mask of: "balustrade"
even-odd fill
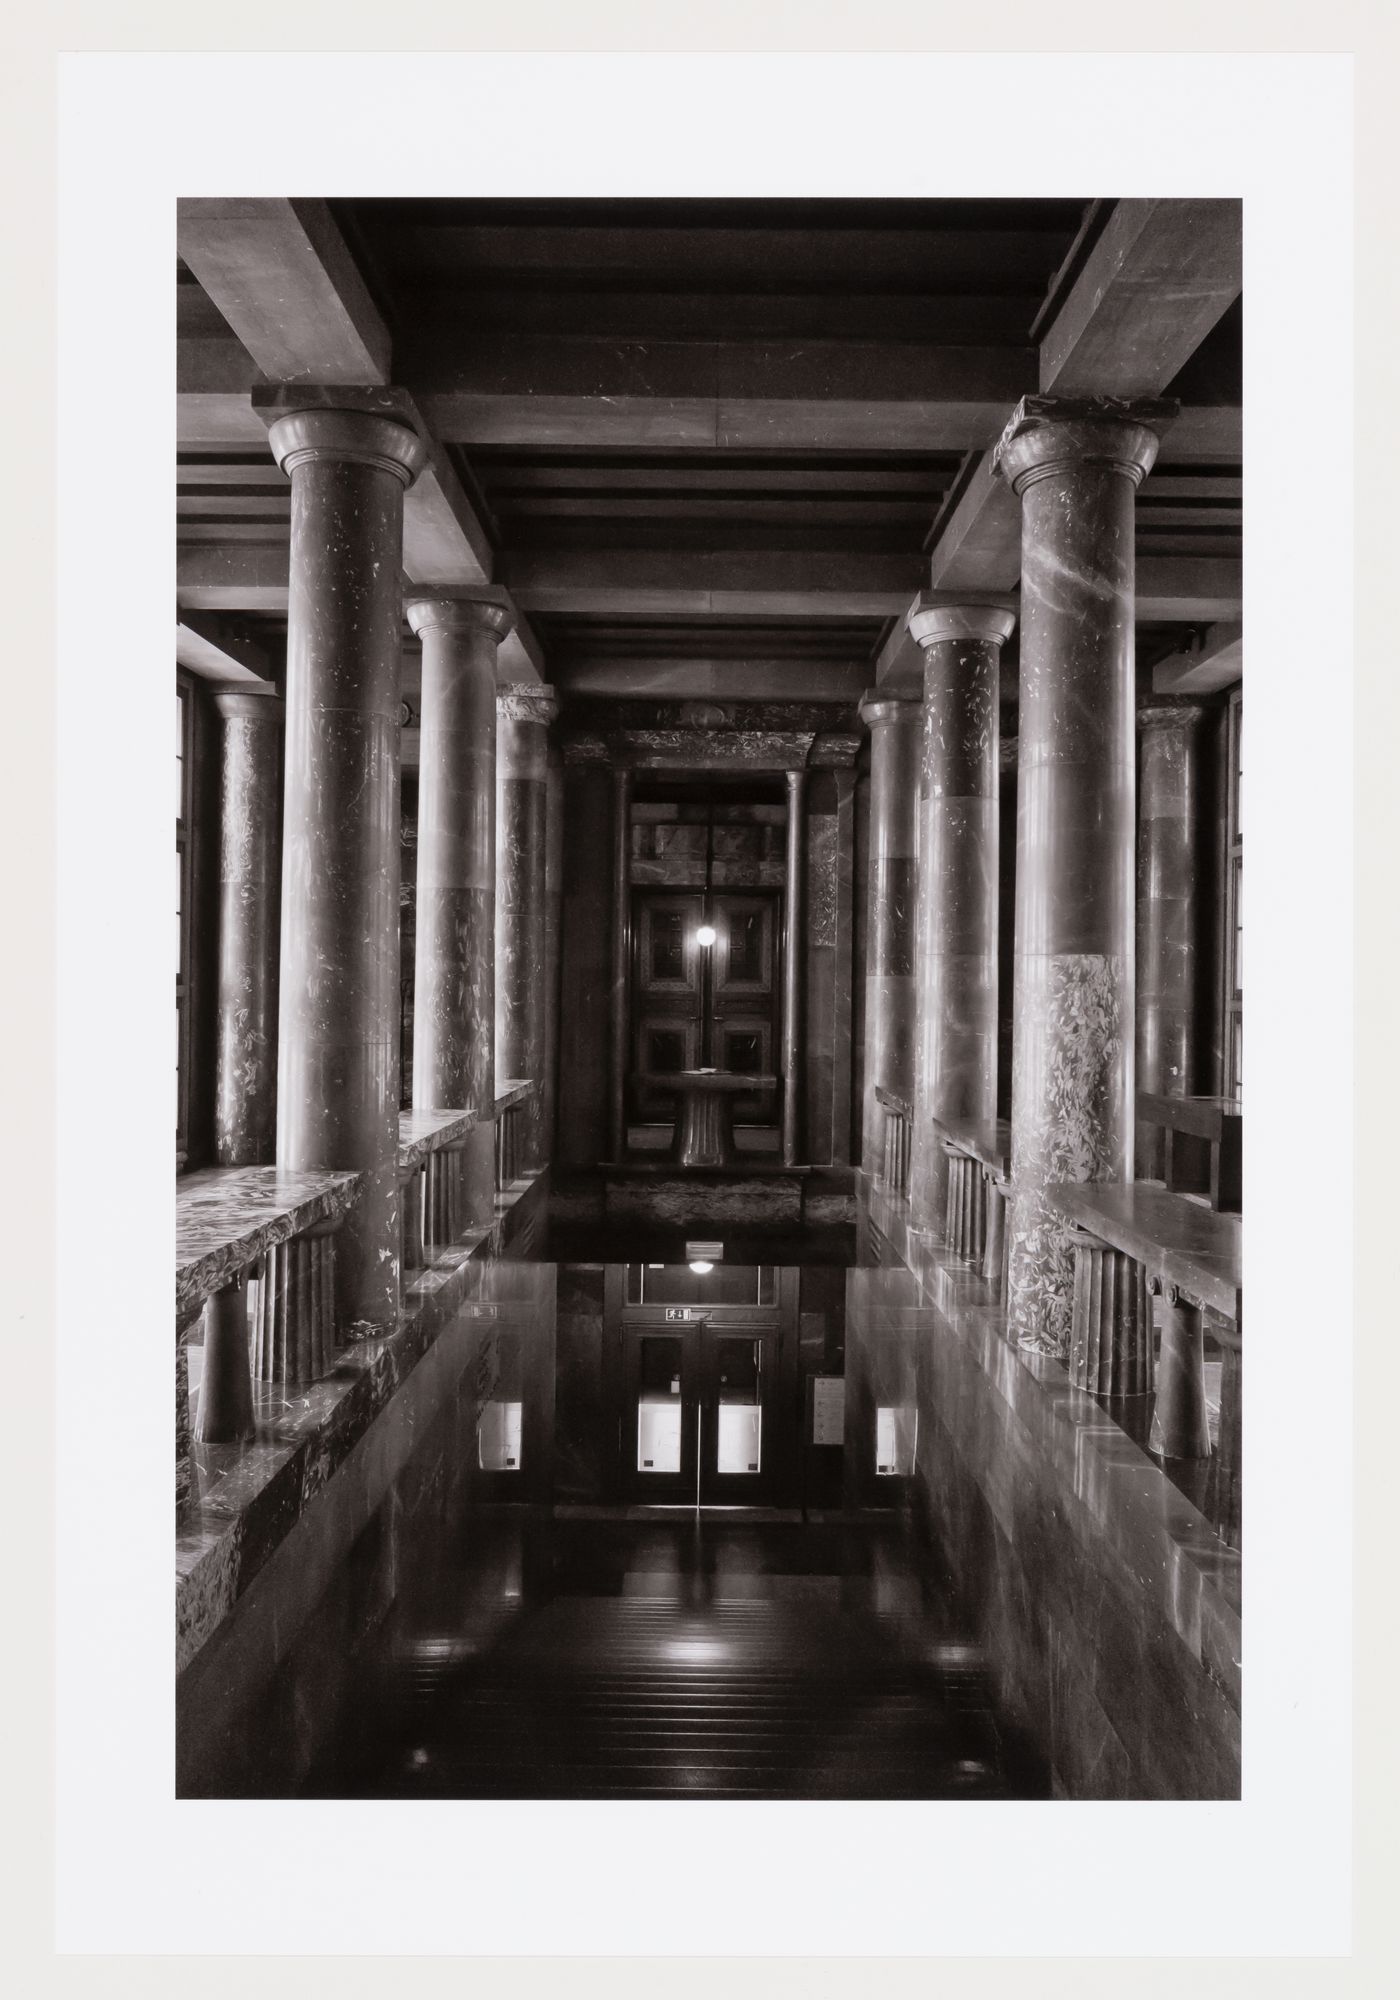
[[[204,1170],[177,1182],[176,1352],[176,1506],[195,1498],[192,1443],[233,1443],[253,1435],[255,1381],[312,1381],[331,1368],[338,1337],[334,1280],[335,1234],[353,1202],[361,1179],[356,1173],[291,1172],[273,1166]],[[188,1344],[202,1325],[203,1361],[197,1414],[190,1424]]]
[[[911,1148],[912,1112],[909,1101],[882,1086],[877,1086],[875,1092],[876,1102],[883,1112],[882,1147],[876,1177],[889,1193],[904,1196],[908,1190]]]

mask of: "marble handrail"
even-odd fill
[[[944,1140],[959,1152],[966,1155],[1003,1180],[1009,1180],[1011,1169],[1010,1123],[1001,1119],[986,1124],[973,1120],[938,1119],[933,1122]]]
[[[1209,1308],[1238,1327],[1242,1301],[1241,1222],[1239,1215],[1216,1212],[1154,1184],[1060,1183],[1046,1187],[1047,1203],[1053,1212],[1104,1240],[1144,1266],[1149,1278],[1158,1278],[1174,1286],[1197,1305]]]
[[[540,1082],[536,1079],[510,1079],[498,1082],[493,1114],[498,1117],[506,1110],[528,1101],[540,1091]]]
[[[398,1166],[402,1175],[422,1165],[431,1154],[461,1145],[471,1131],[483,1122],[490,1122],[489,1116],[475,1110],[406,1110],[399,1113]]]
[[[361,1176],[353,1172],[294,1171],[270,1166],[203,1169],[179,1178],[176,1189],[176,1330],[187,1331],[209,1299],[229,1286],[273,1248],[321,1224],[338,1222],[352,1205]]]

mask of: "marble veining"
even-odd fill
[[[176,1320],[178,1329],[187,1329],[206,1300],[254,1263],[268,1247],[284,1242],[319,1223],[344,1217],[355,1200],[359,1176],[352,1172],[293,1171],[273,1166],[205,1169],[178,1178],[176,1185]]]
[[[197,1495],[178,1515],[176,1561],[176,1627],[177,1673],[189,1666],[305,1511],[458,1312],[481,1295],[487,1272],[528,1227],[546,1186],[541,1176],[499,1199],[493,1225],[470,1234],[406,1284],[403,1317],[392,1334],[365,1338],[338,1352],[333,1373],[312,1384],[255,1383],[256,1435],[248,1443],[194,1446],[192,1456]]]

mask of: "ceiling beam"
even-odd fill
[[[1242,679],[1242,625],[1234,620],[1209,627],[1196,646],[1186,648],[1158,663],[1152,670],[1153,691],[1158,694],[1186,695],[1216,692]]]
[[[1234,201],[1119,201],[1040,342],[1039,381],[1041,394],[1149,397],[1161,395],[1242,288],[1241,207]],[[956,494],[937,525],[929,562],[932,587],[1007,590],[1015,586],[1020,567],[1020,508],[1005,482],[992,474],[989,451],[962,474]],[[1183,409],[1165,438],[1160,459],[1166,463],[1237,462],[1242,450],[1240,410]]]
[[[1136,562],[1136,617],[1139,623],[1182,624],[1208,624],[1239,619],[1242,605],[1242,565],[1239,557],[1140,555]]]
[[[615,658],[594,657],[552,666],[550,679],[555,687],[571,693],[623,698],[686,699],[704,697],[726,700],[801,700],[849,703],[858,700],[869,682],[868,669],[860,664],[763,657],[744,659],[717,658],[647,659],[626,655]]]
[[[289,553],[286,544],[231,544],[224,546],[203,543],[177,547],[176,598],[182,624],[199,623],[191,614],[247,611],[286,615],[289,598]],[[514,614],[513,628],[496,650],[499,682],[547,679],[545,653],[536,634],[508,591],[497,592]]]
[[[380,385],[390,380],[391,339],[325,201],[278,199],[184,199],[177,203],[177,246],[180,255],[266,380]]]
[[[522,552],[504,561],[505,580],[517,601],[528,611],[619,616],[704,617],[885,617],[903,609],[918,581],[918,557],[791,551],[688,551],[613,549],[596,551]]]
[[[185,609],[176,620],[176,664],[198,677],[220,684],[272,691],[275,671],[261,645],[230,629],[217,615]]]
[[[771,400],[987,403],[1017,400],[1036,385],[1036,353],[1033,347],[852,340],[627,339],[527,334],[473,336],[459,328],[432,346],[420,336],[399,356],[398,373],[425,400],[440,408],[449,399],[542,397],[582,403],[631,399],[714,402]]]
[[[1116,202],[1076,281],[1043,336],[1040,349],[1040,393],[1067,396],[1155,397],[1165,390],[1240,293],[1242,282],[1242,204],[1234,200],[1121,200]]]

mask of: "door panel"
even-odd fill
[[[702,919],[703,897],[642,891],[635,898],[632,1063],[633,1071],[671,1073],[702,1064],[704,966],[695,934]],[[675,1113],[673,1096],[637,1083],[629,1091],[630,1115],[644,1122],[665,1121]]]
[[[715,1066],[740,1072],[774,1075],[776,1063],[778,979],[778,898],[772,894],[726,894],[714,898],[716,931],[712,1043]],[[736,1123],[768,1125],[776,1122],[777,1098],[775,1087],[735,1097],[733,1112]]]
[[[632,1013],[632,1065],[634,1072],[669,1072],[706,1065],[742,1073],[775,1074],[778,1033],[779,898],[773,893],[713,893],[708,906],[717,941],[708,950],[694,941],[707,909],[703,895],[641,890],[635,896]],[[732,1115],[739,1124],[773,1125],[777,1115],[776,1087],[735,1097]],[[630,1116],[646,1122],[668,1121],[675,1112],[671,1094],[636,1084],[629,1094]]]
[[[697,1389],[694,1353],[684,1334],[631,1330],[625,1342],[623,1445],[623,1489],[636,1501],[659,1503],[693,1503],[695,1495]]]

